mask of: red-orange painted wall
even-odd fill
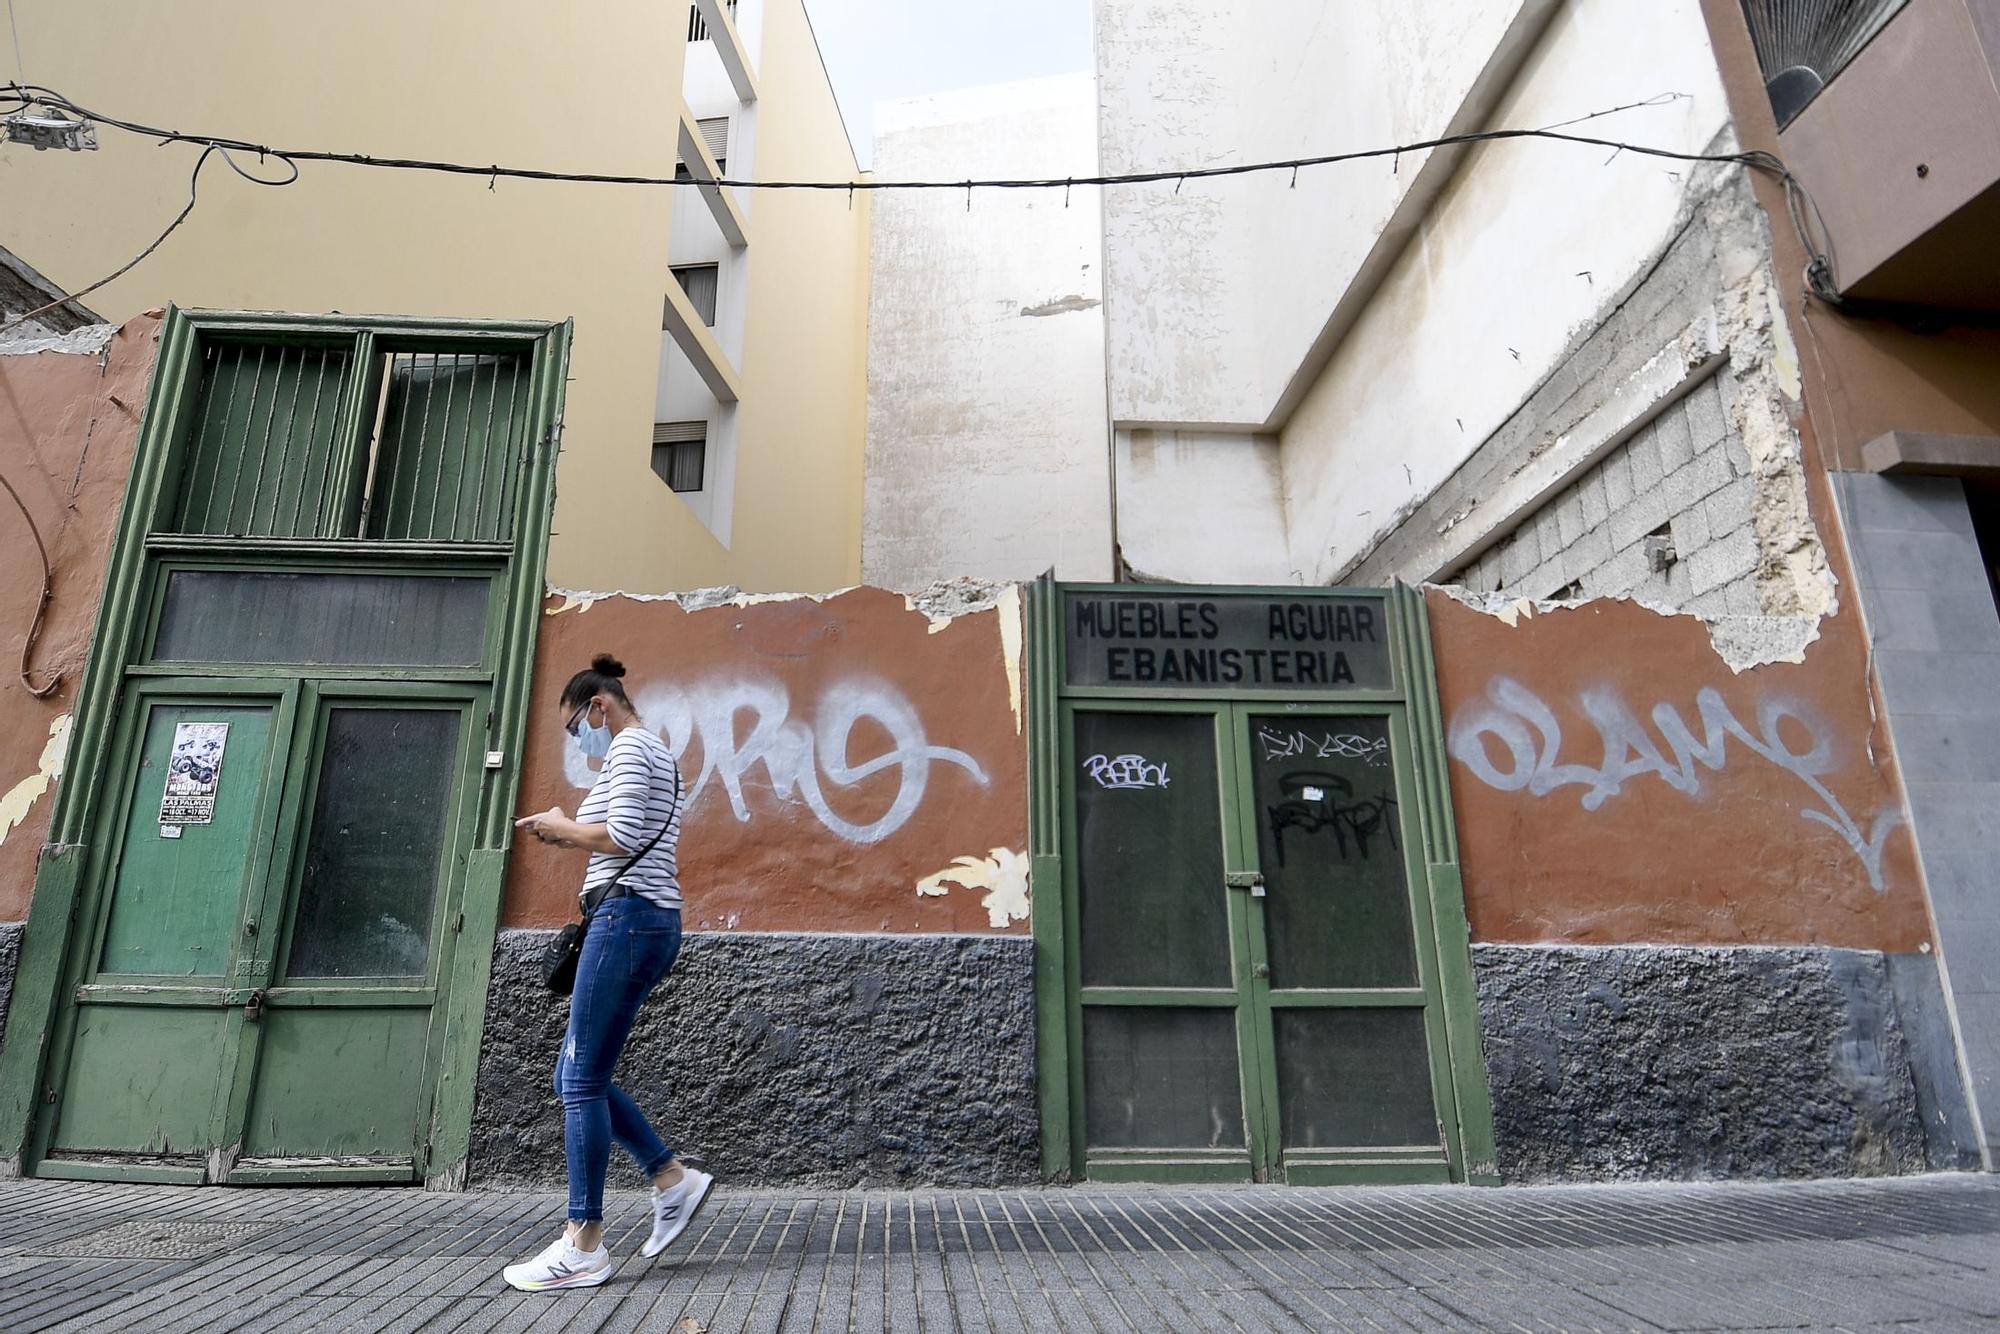
[[[0,922],[26,918],[40,848],[46,837],[56,790],[38,776],[54,725],[71,714],[103,586],[111,542],[133,453],[160,323],[158,316],[145,314],[123,325],[102,354],[42,353],[0,356],[0,470],[26,505],[47,544],[53,571],[53,600],[30,669],[37,686],[59,671],[62,685],[48,699],[36,699],[21,683],[17,668],[41,587],[41,563],[31,533],[11,500],[0,494],[0,726]]]
[[[583,604],[552,597],[541,627],[520,807],[523,812],[576,805],[582,793],[567,768],[558,692],[596,652],[611,652],[628,665],[627,687],[645,718],[679,753],[692,801],[679,848],[689,929],[762,931],[1025,932],[1026,751],[1009,628],[1020,625],[1016,600],[938,623],[883,589],[858,589],[819,600],[800,598],[684,611],[676,602],[610,597]],[[582,855],[520,839],[511,858],[503,921],[512,926],[552,925],[573,917]],[[918,882],[969,858],[965,878],[1000,882],[1001,892],[950,882],[940,894],[919,894]]]
[[[1885,734],[1874,718],[1859,618],[1849,609],[1827,618],[1801,664],[1775,663],[1733,673],[1712,648],[1708,629],[1694,617],[1661,615],[1629,602],[1608,600],[1524,615],[1512,625],[1433,589],[1429,595],[1468,907],[1475,939],[1492,942],[1802,944],[1913,951],[1929,938],[1927,907]],[[1726,739],[1716,768],[1692,758],[1684,778],[1669,729],[1679,724],[1699,749],[1710,735],[1705,716]],[[1876,875],[1870,872],[1870,845],[1880,847]],[[1728,733],[1728,719],[1752,739]]]

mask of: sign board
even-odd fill
[[[220,772],[227,743],[228,722],[181,722],[176,725],[159,819],[162,829],[191,824],[210,824],[213,820]]]
[[[1064,603],[1067,684],[1071,686],[1278,691],[1391,690],[1394,686],[1386,596],[1369,594],[1313,596],[1068,591]]]

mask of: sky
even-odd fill
[[[806,0],[807,8],[858,159],[865,169],[872,161],[873,107],[878,102],[979,85],[1089,70],[1092,66],[1090,0]]]

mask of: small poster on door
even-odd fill
[[[219,777],[227,742],[228,722],[183,722],[176,725],[159,822],[163,827],[212,823]]]

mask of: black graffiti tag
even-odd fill
[[[1390,849],[1400,849],[1396,825],[1397,802],[1386,793],[1356,800],[1352,782],[1338,774],[1321,771],[1293,771],[1280,777],[1279,787],[1285,798],[1266,810],[1278,866],[1286,865],[1285,832],[1291,828],[1308,835],[1331,829],[1339,856],[1346,860],[1351,845],[1357,856],[1366,861],[1371,846],[1386,837]]]

